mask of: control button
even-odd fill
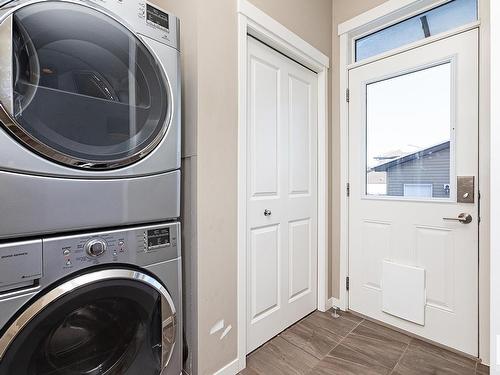
[[[66,256],[70,254],[70,250],[69,249],[65,249],[63,252],[63,256],[64,255]]]
[[[88,255],[92,257],[98,257],[100,256],[106,251],[107,245],[105,241],[101,239],[92,239],[86,243],[85,248]]]
[[[71,266],[72,265],[71,260],[67,260],[66,262],[66,266]]]

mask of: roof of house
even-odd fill
[[[391,168],[414,160],[427,157],[431,155],[436,152],[451,148],[450,147],[450,141],[446,141],[437,145],[432,146],[414,153],[403,156],[392,160],[388,162],[384,163],[372,168],[372,171],[378,172],[382,172],[386,171]]]

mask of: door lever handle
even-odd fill
[[[443,218],[443,220],[452,221],[458,221],[463,224],[467,224],[471,223],[473,219],[471,215],[466,213],[460,213],[457,218]]]

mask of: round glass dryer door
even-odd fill
[[[90,6],[60,1],[45,1],[27,5],[15,11],[11,17],[12,27],[12,90],[9,103],[1,103],[7,113],[2,116],[4,124],[18,140],[45,158],[74,167],[99,170],[117,168],[131,164],[141,159],[156,147],[166,133],[171,113],[171,95],[167,78],[153,54],[137,36],[114,18]]]
[[[148,275],[136,271],[124,270],[105,270],[79,276],[55,288],[34,302],[13,321],[8,324],[0,339],[0,374],[35,375],[159,375],[168,364],[176,341],[176,313],[172,300],[163,286]]]

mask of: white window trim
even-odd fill
[[[328,298],[328,205],[328,140],[329,136],[328,111],[328,70],[331,62],[328,57],[246,0],[238,0],[238,68],[239,92],[238,96],[239,108],[238,139],[238,234],[237,244],[238,260],[238,290],[237,359],[216,373],[222,375],[236,374],[246,367],[246,332],[247,328],[246,315],[246,252],[247,178],[246,174],[247,138],[247,37],[251,35],[312,70],[318,74],[318,193],[317,197],[318,213],[318,285],[317,308],[323,312],[332,307],[334,301]]]
[[[480,64],[479,93],[480,99],[479,140],[481,145],[490,145],[490,45],[490,0],[479,0],[478,21],[458,28],[387,52],[359,62],[354,62],[354,41],[359,38],[445,3],[451,0],[390,0],[339,25],[340,51],[339,65],[340,71],[340,92],[345,93],[348,89],[348,73],[350,69],[437,41],[479,27],[480,35]],[[490,220],[489,216],[490,200],[490,147],[482,146],[479,150],[479,184],[481,191],[481,220],[479,228],[479,312],[479,356],[485,364],[490,364],[490,321],[489,316],[490,286],[490,255],[489,236]],[[340,194],[340,275],[339,298],[334,298],[334,306],[346,311],[349,305],[345,279],[348,275],[348,228],[349,208],[347,194]],[[349,182],[348,173],[348,105],[343,94],[340,94],[340,191],[344,193]]]

